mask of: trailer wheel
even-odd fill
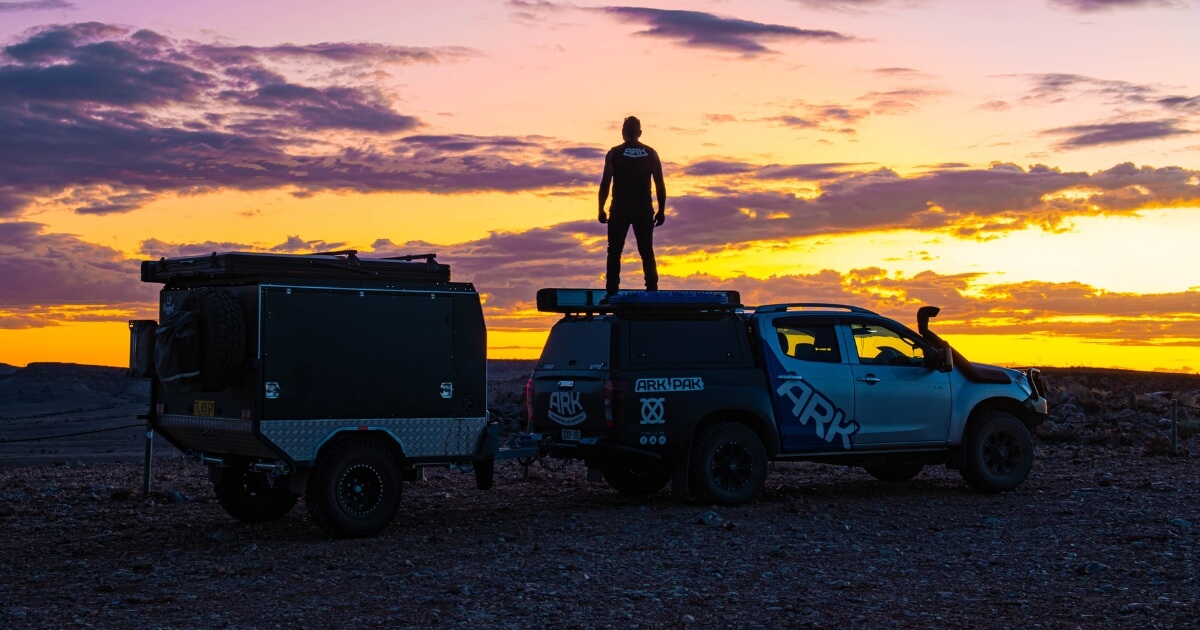
[[[397,512],[401,496],[401,473],[397,461],[380,443],[367,438],[348,438],[329,443],[319,454],[307,488],[306,497],[307,508],[314,522],[325,532],[335,537],[360,537],[374,535],[385,528]]]
[[[893,483],[906,482],[916,477],[922,470],[924,466],[921,464],[884,464],[873,466],[865,466],[864,469],[869,475],[882,482]]]
[[[271,480],[266,473],[240,468],[231,468],[223,471],[219,478],[213,481],[214,492],[221,507],[232,517],[246,523],[266,522],[276,520],[288,513],[295,505],[300,496],[289,491],[286,476]]]
[[[692,455],[690,473],[692,494],[701,501],[721,505],[738,505],[750,500],[762,491],[767,471],[767,454],[761,440],[755,432],[744,425],[732,422],[724,422],[708,427],[697,437]]]
[[[185,301],[185,308],[195,313],[199,320],[201,355],[201,390],[206,391],[219,391],[230,386],[240,373],[245,347],[245,327],[240,306],[235,295],[226,289],[206,288],[194,290]]]
[[[961,473],[968,485],[980,491],[992,493],[1010,490],[1020,485],[1027,477],[1033,463],[1033,445],[1028,429],[1012,414],[1002,411],[991,411],[972,421],[963,440],[964,464]]]
[[[608,484],[620,493],[633,496],[644,496],[657,492],[666,486],[671,480],[671,470],[659,465],[645,465],[611,464],[603,468],[603,475]]]

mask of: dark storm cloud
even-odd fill
[[[1074,11],[1088,13],[1106,11],[1117,9],[1130,8],[1136,9],[1147,8],[1174,7],[1186,7],[1186,2],[1181,2],[1177,0],[1049,0],[1049,4]]]
[[[1103,145],[1110,145],[1174,137],[1193,134],[1196,132],[1181,127],[1179,121],[1171,120],[1160,120],[1156,121],[1128,122],[1072,126],[1048,130],[1042,133],[1048,135],[1067,136],[1056,145],[1062,149],[1069,149]]]
[[[41,27],[0,50],[0,217],[17,215],[34,197],[57,198],[69,192],[69,202],[82,213],[102,214],[129,211],[162,193],[290,188],[302,195],[324,190],[387,191],[512,191],[574,185],[593,176],[573,169],[574,161],[541,138],[491,138],[468,136],[416,136],[390,146],[391,138],[367,138],[331,146],[322,134],[331,130],[388,136],[420,127],[418,118],[395,111],[383,96],[366,87],[292,82],[262,59],[328,63],[432,63],[461,53],[439,49],[396,48],[371,44],[323,44],[310,46],[224,47],[175,40],[147,31],[90,23]]]
[[[605,7],[600,10],[623,21],[642,24],[648,28],[636,34],[669,40],[686,47],[701,48],[740,53],[750,57],[775,52],[765,46],[764,41],[810,41],[841,42],[854,41],[852,37],[832,31],[803,29],[786,25],[768,24],[733,18],[727,18],[704,12],[633,7]]]
[[[31,0],[29,1],[5,2],[0,2],[0,13],[27,11],[34,11],[68,9],[72,9],[76,8],[73,3],[62,0]]]

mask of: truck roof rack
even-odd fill
[[[786,312],[791,310],[812,309],[839,309],[857,313],[876,315],[876,313],[867,309],[855,306],[831,303],[782,303],[780,304],[770,304],[754,307],[748,307],[749,310],[753,310],[756,314]]]
[[[646,291],[624,291],[608,296],[603,289],[544,288],[537,291],[537,309],[542,312],[575,313],[652,312],[677,312],[732,311],[742,308],[738,291],[703,291],[681,290]]]

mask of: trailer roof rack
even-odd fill
[[[695,312],[736,310],[742,308],[738,291],[703,291],[681,290],[645,291],[621,291],[610,296],[600,289],[545,288],[537,291],[537,309],[542,312],[571,313],[589,313],[690,311]]]
[[[141,261],[141,280],[171,286],[198,286],[206,284],[239,284],[319,279],[325,281],[355,282],[372,284],[411,283],[450,283],[450,266],[436,262],[436,254],[419,254],[381,258],[361,258],[354,249],[306,254],[288,254],[253,252],[228,252]]]

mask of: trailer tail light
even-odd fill
[[[532,399],[533,379],[529,378],[525,385],[526,410],[528,422],[533,423],[533,403]]]

